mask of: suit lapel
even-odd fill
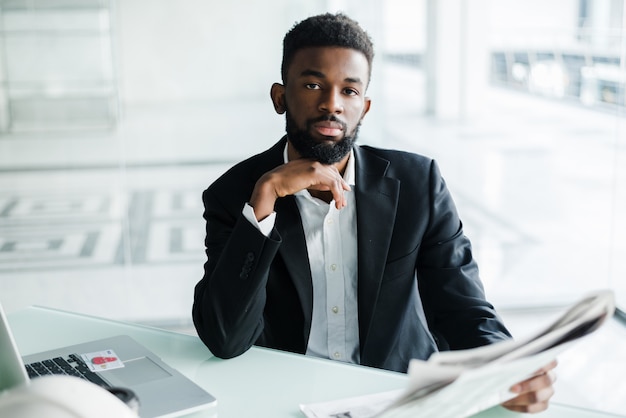
[[[313,296],[312,281],[305,236],[296,200],[294,196],[287,196],[276,201],[276,228],[280,234],[283,242],[279,248],[279,252],[292,279],[302,305],[305,322],[304,336],[308,336],[310,329],[312,317],[313,301]]]
[[[310,329],[312,317],[313,298],[312,281],[304,232],[298,207],[294,196],[287,196],[277,200],[275,207],[277,213],[275,227],[281,236],[282,242],[279,248],[279,252],[291,277],[302,306],[304,318],[304,335],[308,337]],[[264,173],[284,163],[283,153],[286,142],[286,135],[268,151],[264,164],[259,168],[259,172],[254,174],[256,180]]]
[[[385,176],[389,161],[372,154],[357,146],[355,150],[356,162],[356,195],[357,217],[358,251],[358,299],[359,335],[362,349],[367,337],[378,295],[394,225],[399,191],[399,180]]]

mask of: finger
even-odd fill
[[[333,165],[329,167],[330,173],[330,181],[329,188],[335,201],[335,205],[338,210],[346,206],[347,206],[347,200],[345,197],[345,191],[349,191],[350,187],[347,183],[343,178],[340,172]]]
[[[556,380],[556,374],[553,369],[557,365],[553,362],[541,369],[533,376],[517,384],[510,388],[510,391],[514,393],[522,393],[536,390],[540,389],[544,387],[551,386]]]
[[[341,176],[336,178],[336,179],[331,190],[333,197],[335,201],[335,205],[337,209],[341,209],[347,205],[347,200],[344,192],[346,191],[345,186],[348,186]]]
[[[550,398],[554,395],[554,391],[552,387],[546,388],[540,391],[525,393],[502,404],[502,406],[507,409],[519,412],[540,412],[548,408]]]
[[[347,191],[351,191],[351,188],[349,184],[342,178],[341,179],[342,193],[343,199],[343,203],[342,207],[348,206],[347,205],[348,203],[345,192]]]
[[[551,386],[556,380],[556,375],[553,370],[549,372],[536,376],[519,383],[510,390],[515,393],[522,393],[535,391],[543,388]]]
[[[544,402],[548,401],[554,394],[554,389],[552,385],[546,386],[536,390],[524,392],[517,396],[504,403],[510,405],[527,405],[540,402]]]
[[[549,363],[545,366],[535,372],[527,379],[511,387],[509,391],[516,393],[520,393],[524,391],[525,386],[526,382],[530,381],[537,377],[542,376],[554,369],[557,365],[557,360],[553,360],[553,361]],[[550,377],[554,379],[556,378],[555,372],[551,372]]]
[[[549,402],[540,402],[528,405],[509,405],[503,404],[502,406],[509,410],[516,412],[527,413],[536,413],[541,412],[547,410],[548,406],[549,406]]]
[[[535,377],[521,384],[523,388],[523,392],[519,395],[502,404],[502,406],[513,411],[522,412],[539,412],[545,410],[548,406],[549,400],[554,394],[554,389],[552,385],[554,378],[550,376],[553,372],[551,371],[541,376]]]
[[[538,370],[535,374],[541,374],[549,371],[553,369],[558,365],[558,361],[556,359],[552,361],[545,366]]]

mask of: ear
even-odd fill
[[[371,100],[369,97],[365,97],[364,102],[364,108],[361,117],[362,120],[368,112],[369,112],[371,104]]]
[[[283,114],[286,110],[285,104],[285,89],[284,85],[278,83],[274,83],[271,88],[270,93],[271,99],[273,103],[275,111],[279,114]]]

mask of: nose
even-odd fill
[[[323,112],[331,114],[339,114],[343,112],[343,99],[341,95],[341,90],[333,88],[331,89],[325,90],[321,97],[319,108]]]

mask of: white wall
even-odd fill
[[[494,48],[505,47],[542,48],[552,48],[556,45],[564,47],[572,46],[576,38],[579,4],[578,0],[552,0],[548,1],[540,0],[490,0],[489,9],[485,11],[489,13],[491,30],[500,36],[491,38]]]
[[[317,2],[317,6],[306,5],[303,1],[275,0],[270,3],[251,0],[224,1],[190,0],[118,0],[116,13],[117,37],[116,41],[118,77],[120,81],[120,99],[127,103],[182,101],[258,98],[267,97],[271,83],[280,79],[280,63],[282,51],[282,39],[286,31],[299,19],[309,13],[319,11],[326,2]]]
[[[313,2],[306,0],[275,0],[270,3],[251,0],[239,0],[228,2],[209,0],[117,0],[114,24],[117,65],[121,101],[130,104],[153,102],[267,99],[272,82],[280,81],[280,65],[282,54],[282,40],[286,32],[297,22],[311,15],[326,12],[344,11],[359,22],[373,37],[378,54],[382,54],[383,49],[381,21],[382,4],[377,2],[360,3],[352,0],[322,0]]]

